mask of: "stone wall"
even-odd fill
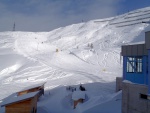
[[[146,85],[142,85],[124,82],[122,82],[122,113],[150,113],[150,100],[141,98],[141,94],[143,94],[147,96],[148,92],[148,87]]]
[[[122,79],[123,81],[122,77],[116,77],[116,92],[120,91],[121,89],[122,91]]]

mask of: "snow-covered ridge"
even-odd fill
[[[91,106],[98,105],[106,100],[111,98],[111,94],[113,93],[115,85],[114,83],[117,76],[122,76],[122,62],[120,56],[121,46],[126,44],[144,41],[144,32],[150,29],[149,24],[141,23],[150,21],[150,7],[145,8],[129,12],[125,14],[114,17],[103,19],[92,20],[88,22],[83,23],[75,24],[57,29],[49,32],[21,32],[17,31],[13,32],[0,32],[0,60],[1,64],[0,69],[0,90],[3,91],[0,95],[0,100],[3,101],[3,99],[9,95],[33,84],[43,82],[47,82],[45,86],[48,95],[50,90],[52,89],[53,97],[48,99],[48,102],[45,96],[39,106],[43,106],[50,112],[57,113],[62,112],[62,110],[66,113],[83,111],[86,112],[86,109],[92,109]],[[81,84],[86,84],[88,91],[89,100],[84,104],[82,110],[78,110],[73,111],[69,105],[64,107],[61,103],[63,101],[67,102],[63,96],[66,95],[64,90],[64,86],[69,85],[74,85],[78,86],[81,82]],[[46,104],[54,104],[52,100],[56,99],[57,96],[59,96],[58,104],[61,109],[53,109],[54,106],[48,108]],[[4,110],[3,108],[0,108],[0,113]],[[62,91],[63,93],[62,95],[58,94]],[[96,90],[100,88],[103,90]],[[57,87],[55,90],[53,88]],[[95,85],[88,85],[93,84]]]

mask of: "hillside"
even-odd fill
[[[46,113],[46,111],[49,113],[78,113],[89,112],[91,113],[94,109],[103,111],[108,113],[108,111],[99,106],[103,103],[107,101],[108,104],[113,105],[110,100],[113,98],[121,98],[118,96],[116,96],[115,89],[115,81],[116,77],[122,76],[122,60],[120,56],[121,46],[125,44],[144,41],[144,32],[150,30],[149,24],[143,22],[150,22],[150,7],[145,8],[129,12],[122,15],[117,16],[105,19],[92,20],[88,22],[76,24],[56,29],[52,31],[48,32],[22,32],[18,31],[12,32],[1,32],[0,35],[0,91],[1,89],[0,98],[0,102],[3,102],[3,99],[16,92],[28,86],[38,83],[42,82],[46,82],[45,87],[46,92],[44,97],[42,97],[38,104],[38,113]],[[69,99],[66,95],[70,94],[70,92],[66,92],[65,87],[70,86],[78,87],[81,84],[83,84],[87,90],[88,100],[83,104],[78,106],[76,110],[72,109],[71,103]],[[0,108],[0,113],[4,113],[4,108]],[[120,109],[119,108],[115,112],[119,113]],[[114,105],[121,106],[120,103]]]

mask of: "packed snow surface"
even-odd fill
[[[121,92],[115,94],[115,79],[122,76],[122,58],[120,55],[121,50],[121,46],[126,44],[144,41],[145,37],[144,32],[150,30],[149,24],[143,22],[150,22],[150,7],[146,8],[137,10],[118,16],[105,19],[98,19],[83,23],[75,24],[68,26],[56,29],[52,31],[48,32],[21,32],[17,31],[13,32],[1,32],[0,35],[0,90],[1,90],[0,97],[0,105],[3,101],[8,100],[9,95],[12,95],[17,92],[27,87],[31,87],[37,84],[46,82],[45,87],[45,95],[41,97],[37,104],[38,106],[37,112],[40,113],[121,113]],[[86,91],[84,92],[87,96],[83,104],[78,104],[77,109],[73,109],[73,102],[72,97],[73,93],[71,90],[67,90],[67,87],[70,86],[76,88],[76,94],[79,90],[80,83],[85,87]],[[0,107],[0,113],[5,113],[5,107]]]
[[[8,99],[2,103],[2,106],[9,105],[12,103],[19,102],[23,100],[29,99],[34,97],[35,96],[40,92],[38,90],[37,92],[33,92],[29,93],[19,96],[10,96],[12,97]]]

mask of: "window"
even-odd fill
[[[140,98],[145,99],[147,99],[147,95],[143,94],[140,94]]]
[[[140,98],[143,99],[150,100],[150,96],[146,94],[140,94]]]
[[[142,73],[142,57],[138,57],[140,56],[136,57],[127,57],[127,72],[130,73]]]

